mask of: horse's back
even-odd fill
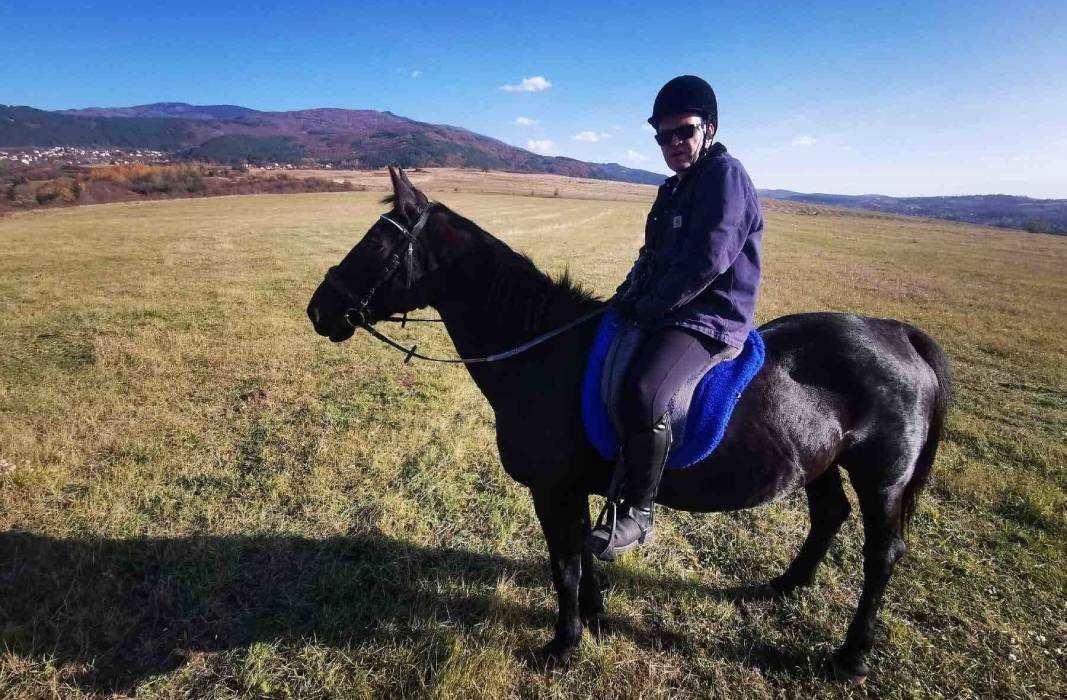
[[[938,389],[938,379],[931,363],[944,358],[943,354],[931,338],[919,329],[902,321],[828,312],[791,315],[772,320],[759,328],[767,347],[767,362],[784,370],[793,381],[837,394],[851,401],[861,401],[861,405],[853,406],[853,414],[882,410],[902,410],[909,404],[929,398]]]
[[[686,471],[665,475],[662,502],[686,510],[734,510],[773,500],[865,449],[882,448],[889,442],[922,443],[938,388],[937,377],[917,347],[929,343],[940,353],[931,339],[911,325],[899,321],[828,312],[791,315],[772,320],[759,328],[766,347],[766,362],[740,400],[723,441],[711,457]]]

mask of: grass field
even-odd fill
[[[905,319],[932,333],[952,357],[958,391],[943,447],[909,535],[910,549],[889,588],[867,686],[851,689],[826,681],[821,663],[841,639],[859,594],[861,530],[853,515],[812,587],[785,601],[734,604],[716,592],[779,574],[802,542],[808,518],[801,493],[759,510],[703,517],[667,511],[656,543],[607,568],[609,630],[585,641],[571,667],[541,668],[530,651],[549,639],[556,609],[542,539],[528,495],[499,468],[489,407],[461,368],[400,363],[396,354],[360,335],[338,346],[314,335],[303,308],[327,266],[336,263],[381,212],[377,192],[182,200],[87,207],[13,215],[0,222],[0,697],[73,697],[111,694],[182,698],[269,697],[1063,697],[1067,690],[1067,447],[1067,238],[886,217],[814,216],[779,207],[768,213],[761,320],[796,311],[832,309]],[[565,267],[601,294],[612,291],[635,256],[648,203],[428,191],[554,272]],[[451,345],[435,328],[401,330],[426,352],[450,353]]]
[[[466,168],[419,168],[406,171],[414,185],[440,199],[459,193],[472,194],[511,194],[515,195],[651,202],[657,187],[626,182],[567,177],[562,175],[518,173],[498,170],[484,171]],[[286,172],[297,177],[312,177],[350,183],[355,188],[370,191],[393,192],[387,169],[376,170],[304,169]],[[271,171],[257,171],[269,175]]]

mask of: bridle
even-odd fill
[[[384,214],[380,215],[380,219],[392,224],[404,237],[407,243],[403,257],[394,249],[384,267],[368,290],[362,297],[358,298],[352,293],[341,277],[338,266],[330,267],[325,276],[326,281],[353,304],[344,314],[345,319],[351,326],[369,328],[371,324],[368,311],[373,297],[379,288],[387,282],[403,264],[405,268],[405,289],[410,290],[413,275],[414,257],[414,247],[436,204],[432,200],[419,217],[412,229],[408,229],[394,219]],[[406,319],[406,312],[401,318],[389,317],[381,320],[405,324],[409,321],[440,322],[440,319]]]
[[[374,337],[405,354],[404,363],[416,358],[432,362],[470,364],[492,362],[515,356],[604,312],[605,308],[596,309],[562,326],[539,336],[515,348],[483,357],[450,359],[429,357],[416,352],[417,344],[407,349],[374,328],[369,312],[371,301],[380,287],[390,280],[401,266],[405,266],[405,289],[410,291],[413,275],[415,245],[437,203],[431,200],[410,230],[389,216],[382,214],[380,218],[395,227],[403,236],[407,243],[403,256],[394,249],[384,267],[368,290],[360,297],[354,295],[342,278],[338,266],[330,267],[325,276],[326,282],[352,304],[344,313],[343,317],[350,326],[356,329],[362,328]],[[408,319],[406,312],[400,317],[392,316],[378,320],[388,322],[399,322],[403,328],[408,322],[443,322],[443,319]]]

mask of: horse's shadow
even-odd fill
[[[60,539],[13,531],[0,534],[0,643],[17,655],[92,668],[76,681],[96,689],[130,690],[149,676],[175,669],[193,652],[239,648],[256,642],[314,637],[318,643],[341,646],[377,637],[419,634],[411,621],[448,619],[453,628],[471,629],[502,608],[494,587],[504,577],[519,586],[547,588],[549,579],[546,563],[453,549],[427,548],[379,536],[337,537],[319,540],[293,536],[210,536],[113,540]],[[615,619],[608,627],[644,646],[694,651],[691,640],[665,629],[646,629]],[[554,618],[554,607],[508,603],[503,619],[548,633]],[[627,575],[611,582],[616,586],[690,587],[695,584],[670,577]],[[706,591],[735,601],[746,598],[732,591]],[[739,655],[753,661],[750,649]]]

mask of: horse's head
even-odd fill
[[[401,170],[389,167],[393,187],[392,210],[382,215],[338,265],[330,269],[312,296],[307,311],[316,331],[334,342],[340,342],[349,338],[361,323],[373,323],[394,314],[406,312],[426,306],[429,302],[425,278],[435,262],[425,230],[436,206],[422,192],[415,188]]]

